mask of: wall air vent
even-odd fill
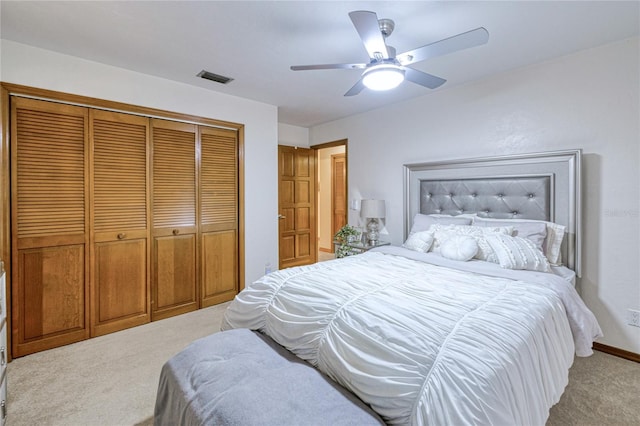
[[[226,84],[234,80],[231,78],[213,73],[205,70],[202,70],[201,72],[196,75],[199,77],[219,83],[224,84]]]

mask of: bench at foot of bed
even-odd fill
[[[168,361],[162,368],[154,415],[154,425],[279,425],[313,426],[320,425],[380,425],[384,423],[370,408],[352,394],[308,364],[261,334],[244,329],[236,329],[217,333],[196,341]]]

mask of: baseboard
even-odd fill
[[[612,355],[620,357],[628,360],[633,361],[640,363],[640,354],[639,354],[610,346],[595,342],[593,344],[593,349]]]
[[[332,249],[330,248],[326,248],[320,247],[317,249],[321,252],[329,253],[333,253]]]

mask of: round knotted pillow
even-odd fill
[[[440,249],[441,256],[452,260],[467,261],[473,258],[478,253],[478,244],[475,238],[467,235],[454,235],[442,242]]]

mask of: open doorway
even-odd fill
[[[317,195],[316,202],[318,261],[334,258],[334,252],[333,237],[338,230],[348,222],[347,163],[347,139],[331,142],[310,147],[316,151],[317,177],[316,191]]]

